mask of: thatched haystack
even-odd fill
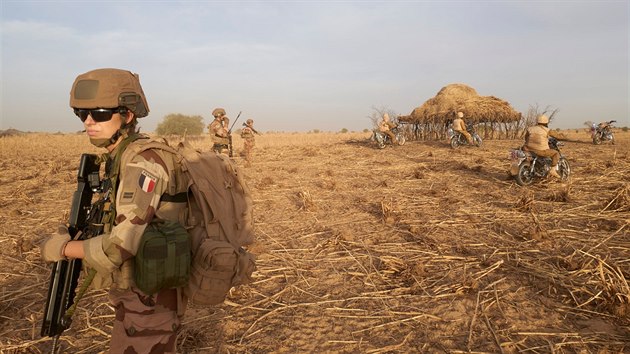
[[[498,122],[502,123],[515,122],[521,119],[521,114],[512,108],[508,102],[493,96],[480,96],[474,88],[460,83],[456,83],[445,86],[439,91],[435,97],[429,99],[423,104],[412,111],[410,115],[398,117],[402,122],[423,124],[430,123],[446,123],[452,120],[458,111],[463,111],[466,121],[477,123],[489,123]]]
[[[414,124],[410,131],[415,139],[422,140],[440,140],[446,138],[447,127],[456,116],[458,111],[463,111],[466,123],[484,124],[478,132],[484,138],[494,138],[496,133],[500,136],[508,137],[510,131],[515,131],[522,120],[522,115],[512,108],[508,102],[494,96],[480,96],[475,89],[465,84],[455,83],[443,87],[436,96],[429,99],[419,107],[415,108],[409,115],[397,117],[399,121],[403,123]]]

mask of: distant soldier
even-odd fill
[[[214,119],[208,126],[209,132],[211,136],[213,143],[213,151],[220,153],[229,154],[229,119],[226,115],[225,109],[221,108],[215,108],[212,113]]]
[[[255,144],[255,139],[254,134],[259,134],[253,127],[253,119],[248,119],[243,125],[244,127],[241,132],[241,137],[244,141],[244,149],[242,154],[244,157],[246,162],[246,166],[251,166],[252,160],[251,154]]]
[[[461,111],[457,113],[457,118],[453,120],[453,130],[458,132],[465,136],[466,140],[467,139],[468,143],[472,145],[472,138],[470,134],[467,130],[466,127],[465,121],[463,119],[464,115]]]

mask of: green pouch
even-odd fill
[[[189,234],[178,222],[170,221],[161,221],[148,225],[141,239],[135,259],[135,266],[134,275],[136,286],[146,294],[153,294],[162,289],[184,287],[187,283],[189,278],[191,263],[191,247]]]

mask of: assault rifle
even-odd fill
[[[259,132],[252,127],[248,127],[253,131],[253,133],[260,135],[262,135]],[[242,126],[247,127],[247,124],[246,123],[242,123]]]
[[[236,118],[232,124],[232,125],[228,131],[228,135],[229,145],[228,144],[229,152],[229,157],[233,157],[233,152],[232,135],[231,133],[234,126],[238,120],[242,112],[243,111],[240,111]]]
[[[105,197],[92,205],[92,199],[95,192],[101,192],[108,189],[109,179],[102,185],[99,176],[100,165],[97,161],[97,156],[90,154],[82,154],[77,178],[78,184],[73,196],[69,219],[69,225],[68,230],[72,240],[82,240],[102,233],[102,226],[93,226],[101,221]],[[71,317],[76,306],[75,300],[75,292],[81,270],[81,259],[71,259],[56,262],[52,266],[50,281],[41,332],[42,337],[46,336],[54,338],[52,352],[55,353],[59,337],[71,324]]]

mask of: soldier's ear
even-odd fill
[[[133,112],[129,110],[128,110],[125,118],[126,124],[130,124],[133,120],[135,116]]]

